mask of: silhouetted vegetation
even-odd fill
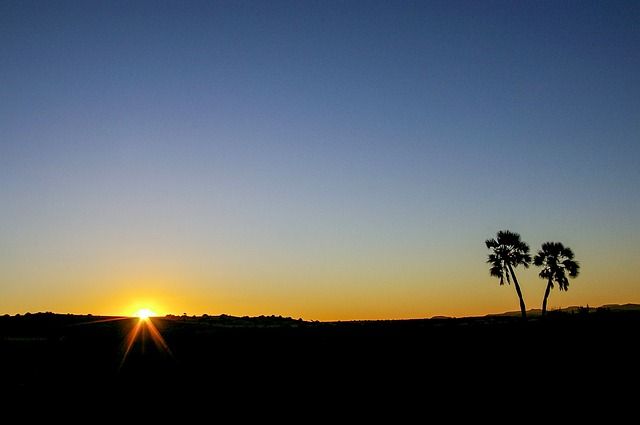
[[[532,258],[529,254],[529,247],[526,243],[522,241],[519,234],[507,230],[497,231],[497,238],[485,240],[486,247],[491,250],[487,262],[491,265],[490,270],[491,276],[500,278],[500,285],[503,285],[505,281],[509,284],[513,281],[519,300],[522,318],[526,320],[526,308],[520,286],[515,274],[514,269],[520,265],[528,268]]]
[[[574,259],[574,254],[571,249],[558,242],[545,242],[534,258],[533,261],[535,265],[542,268],[539,274],[539,277],[547,280],[547,284],[542,305],[542,316],[546,315],[547,301],[551,288],[552,290],[556,282],[560,291],[568,291],[569,283],[568,277],[573,278],[577,277],[580,266]]]
[[[551,311],[544,321],[532,316],[527,323],[510,315],[467,318],[444,318],[392,321],[317,322],[274,316],[251,317],[217,316],[184,317],[176,316],[151,319],[171,351],[166,352],[152,342],[152,334],[143,328],[123,363],[125,340],[139,319],[79,316],[38,313],[0,318],[0,374],[4,391],[37,390],[53,383],[58,387],[122,389],[161,386],[168,388],[207,388],[207,394],[246,394],[247,389],[269,387],[276,393],[291,394],[292,389],[302,392],[317,388],[383,391],[389,388],[409,388],[412,382],[428,382],[431,387],[449,391],[459,390],[462,381],[474,386],[478,383],[510,382],[514,369],[526,363],[529,376],[546,374],[562,376],[569,382],[580,382],[585,372],[579,364],[590,364],[588,380],[637,371],[633,337],[640,326],[640,306],[580,307]],[[534,361],[547,355],[550,344],[562,353],[564,359],[580,358],[581,362],[538,363]],[[606,365],[607,369],[598,369],[597,365]]]

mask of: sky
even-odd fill
[[[566,293],[552,292],[548,307],[640,302],[640,3],[636,1],[151,1],[1,1],[0,6],[0,314],[48,311],[66,313],[129,314],[142,307],[164,314],[282,315],[313,320],[383,319],[474,315],[519,310],[515,289],[489,276],[484,241],[503,228],[520,233],[535,253],[543,241],[559,241],[571,247],[583,268]],[[540,308],[545,286],[534,267],[517,271],[528,308]]]

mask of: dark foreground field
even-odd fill
[[[243,397],[301,397],[327,393],[332,396],[410,393],[414,395],[445,394],[449,397],[462,398],[494,392],[497,400],[526,390],[574,393],[583,390],[608,392],[632,384],[631,396],[638,390],[640,311],[618,312],[601,311],[581,314],[554,314],[545,320],[533,319],[526,323],[515,317],[500,317],[367,322],[315,323],[275,317],[251,318],[213,317],[195,318],[185,317],[153,318],[152,322],[164,339],[167,349],[153,336],[152,328],[143,324],[125,359],[128,338],[139,319],[43,314],[0,318],[0,370],[3,391],[15,393],[47,393],[62,390],[198,391],[217,396],[232,394]]]

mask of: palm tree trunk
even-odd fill
[[[546,313],[547,305],[547,300],[550,293],[551,286],[552,282],[552,280],[553,279],[549,278],[548,283],[544,296],[542,308],[542,315],[543,317]]]
[[[526,313],[526,309],[525,304],[519,284],[515,274],[511,265],[508,265],[508,268],[511,275],[513,279],[515,288],[518,296],[519,297],[520,307],[523,320],[527,319]]]

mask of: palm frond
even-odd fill
[[[569,273],[569,277],[570,277],[574,278],[578,276],[579,272],[580,266],[578,262],[568,259],[564,261],[563,262],[563,266],[567,269]]]
[[[490,268],[490,275],[496,277],[502,277],[503,275],[503,270],[501,267],[497,266],[494,266]]]
[[[533,264],[536,266],[542,266],[545,260],[545,256],[543,251],[538,251],[538,252],[533,259]]]
[[[500,285],[504,284],[505,279],[510,285],[511,281],[511,276],[507,269],[510,267],[515,269],[518,265],[522,265],[527,269],[531,261],[528,244],[522,241],[519,234],[506,230],[501,230],[496,233],[496,238],[488,239],[485,242],[486,247],[492,251],[487,258],[487,263],[491,264],[490,275],[500,278]]]
[[[485,242],[486,247],[489,249],[490,249],[494,248],[498,246],[498,241],[497,243],[496,239],[487,239]]]
[[[561,242],[545,242],[534,258],[534,264],[543,268],[539,274],[540,278],[550,280],[552,289],[554,282],[558,284],[559,289],[564,291],[568,290],[569,282],[568,277],[574,278],[578,275],[579,265],[576,261],[573,261],[574,253],[569,247],[565,247]]]
[[[570,247],[569,249],[569,247],[564,248],[563,246],[562,254],[565,258],[569,260],[573,260],[574,256],[574,254]]]

